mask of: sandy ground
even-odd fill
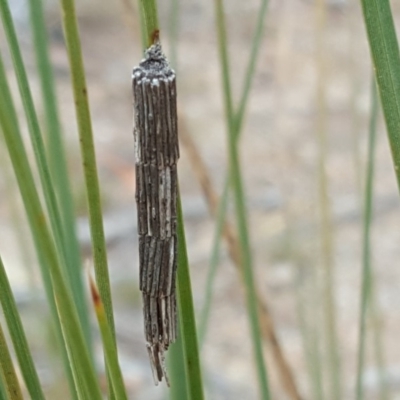
[[[318,228],[317,147],[318,112],[316,92],[318,72],[315,12],[313,1],[302,0],[274,1],[270,3],[265,32],[241,141],[241,155],[258,286],[272,313],[280,342],[305,399],[312,398],[298,311],[298,294],[308,287],[306,307],[309,324],[322,328],[321,297],[310,288],[314,270],[321,276],[320,233]],[[99,166],[121,359],[131,399],[147,400],[165,398],[165,388],[154,388],[144,346],[140,298],[137,287],[138,268],[134,194],[134,157],[132,127],[131,69],[141,58],[139,35],[127,27],[121,2],[112,5],[87,1],[77,4]],[[371,67],[360,11],[353,1],[329,2],[323,56],[325,68],[326,111],[325,128],[328,139],[327,171],[333,223],[334,259],[333,279],[344,399],[354,398],[361,261],[361,183],[364,173]],[[212,2],[181,0],[177,67],[179,83],[180,112],[206,163],[219,193],[226,173],[226,134]],[[240,281],[224,249],[217,277],[210,325],[202,355],[208,399],[257,399],[258,395],[244,295]],[[377,303],[380,310],[379,325],[383,333],[386,374],[393,399],[400,398],[400,347],[397,333],[400,326],[398,307],[400,303],[399,234],[400,218],[398,196],[385,130],[381,122],[377,142],[373,245]],[[39,278],[33,250],[21,251],[12,224],[10,203],[6,194],[6,173],[2,173],[0,184],[0,249],[21,305],[24,320],[32,333],[32,345],[42,378],[49,388],[49,399],[60,399],[61,367],[42,337],[49,335],[43,314],[39,319],[35,310],[42,302],[39,289],[38,306],[32,305],[30,287],[38,287]],[[204,299],[204,288],[214,227],[189,160],[183,147],[179,170],[196,309],[200,312]],[[78,222],[84,255],[88,257],[86,212],[72,97],[59,17],[56,8],[50,4],[48,12],[51,52],[57,78],[58,92],[79,218]],[[229,27],[229,47],[235,105],[240,94],[259,2],[234,0],[227,3],[227,20]],[[377,399],[377,371],[370,334],[365,380],[367,399]],[[275,364],[266,345],[265,349],[274,399],[288,399],[277,376]],[[20,28],[35,96],[40,96],[32,55],[29,50],[29,33]],[[163,31],[168,32],[168,4],[163,4],[161,12]],[[359,142],[360,174],[355,170],[355,136]],[[170,43],[164,34],[165,51],[169,55]],[[399,15],[398,3],[394,3],[394,11]]]

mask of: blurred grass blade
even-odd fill
[[[366,28],[374,67],[375,75],[379,91],[391,148],[394,166],[398,184],[400,187],[400,59],[398,43],[392,14],[389,0],[361,0]]]
[[[125,388],[123,378],[119,364],[118,357],[118,353],[116,350],[114,339],[106,316],[103,304],[96,286],[92,278],[89,273],[89,279],[92,298],[93,303],[102,339],[103,346],[107,368],[110,377],[114,395],[119,400],[126,400],[128,399]]]
[[[265,23],[265,19],[267,8],[269,1],[267,0],[261,0],[260,8],[258,12],[258,16],[252,44],[249,60],[244,79],[244,84],[239,102],[238,110],[235,115],[234,128],[234,137],[237,141],[242,130],[244,118],[248,102],[250,92],[255,72],[256,65],[258,58],[259,52],[263,38],[263,35]]]
[[[51,227],[53,231],[58,251],[63,256],[62,261],[66,260],[66,251],[64,247],[64,242],[61,223],[61,219],[51,178],[45,154],[45,148],[39,125],[27,76],[17,38],[9,7],[7,0],[0,0],[0,13],[13,61],[18,85],[28,124],[29,131],[36,160],[48,213],[50,218]]]
[[[179,31],[179,11],[180,7],[179,0],[170,0],[171,3],[169,11],[168,26],[168,34],[170,45],[170,63],[177,73],[176,69],[178,68],[177,60],[178,62],[177,55],[177,46]]]
[[[371,85],[371,105],[369,129],[367,163],[366,179],[364,201],[363,230],[362,279],[360,311],[358,352],[357,367],[356,390],[356,400],[360,400],[364,399],[364,395],[363,380],[366,341],[367,319],[367,311],[369,310],[373,320],[376,317],[374,304],[375,300],[373,293],[373,275],[371,263],[371,230],[373,206],[374,165],[376,142],[377,123],[379,107],[378,97],[375,78]],[[387,399],[387,392],[384,378],[380,377],[380,390],[382,399]],[[378,342],[375,337],[374,347],[378,354],[378,362],[381,364],[380,345],[379,334],[378,337]],[[379,365],[380,376],[382,373],[382,365]],[[374,325],[373,329],[378,329]]]
[[[340,363],[339,346],[337,332],[336,314],[334,290],[334,245],[333,240],[334,232],[329,194],[327,167],[328,148],[327,131],[327,111],[326,88],[325,82],[326,78],[325,53],[326,42],[325,38],[326,22],[326,4],[324,0],[318,0],[316,4],[316,29],[317,51],[317,95],[316,99],[318,115],[316,129],[318,149],[318,194],[321,242],[322,285],[324,335],[326,342],[326,365],[328,376],[328,399],[337,400],[342,400],[341,389]]]
[[[31,247],[30,238],[26,229],[26,223],[21,212],[20,203],[17,199],[18,194],[18,190],[16,190],[16,183],[13,178],[13,174],[9,158],[7,154],[2,135],[0,132],[0,170],[3,174],[4,180],[4,197],[3,201],[7,204],[9,217],[19,251],[19,256],[21,263],[25,269],[27,276],[27,280],[30,288],[33,289],[35,285],[35,273],[31,262],[33,255],[31,251]]]
[[[9,399],[12,400],[23,400],[23,398],[21,390],[15,370],[12,361],[11,357],[4,334],[1,324],[0,325],[0,367],[2,371]]]
[[[81,154],[85,178],[86,190],[89,212],[89,216],[96,281],[105,310],[110,328],[115,341],[115,330],[109,276],[104,229],[102,217],[102,210],[95,152],[86,81],[84,71],[81,47],[76,17],[74,0],[62,0],[63,22],[64,32],[71,72],[71,75],[80,142]]]
[[[360,400],[364,398],[364,394],[362,378],[364,369],[366,329],[367,309],[370,299],[371,279],[371,252],[370,248],[371,242],[370,234],[371,230],[372,210],[373,186],[374,164],[374,160],[376,137],[378,106],[375,79],[372,80],[370,121],[368,142],[367,169],[365,191],[364,213],[363,218],[363,234],[362,273],[361,299],[360,306],[359,334],[357,367],[356,390],[356,400]]]
[[[320,347],[319,343],[320,339],[316,329],[318,325],[313,317],[312,323],[310,323],[306,310],[310,308],[306,299],[305,292],[309,293],[313,293],[316,298],[314,287],[311,291],[308,287],[302,287],[306,285],[302,282],[301,270],[299,274],[298,282],[295,289],[296,293],[296,304],[297,312],[300,328],[302,342],[305,355],[306,366],[309,377],[312,395],[310,399],[317,400],[323,400],[323,394],[321,374]]]
[[[69,361],[65,342],[63,338],[60,319],[56,307],[53,289],[53,283],[51,279],[50,272],[44,254],[42,254],[39,238],[33,234],[32,236],[37,253],[46,295],[50,308],[58,342],[59,342],[62,354],[63,363],[70,387],[71,394],[76,400],[76,387],[73,379],[71,367]],[[18,121],[15,109],[7,82],[4,68],[0,53],[0,95],[4,101],[0,103],[0,109],[7,120],[0,118],[0,124],[4,127],[6,123],[10,123],[10,129],[14,129],[13,136],[14,141],[17,143],[16,148],[21,147],[23,153],[22,158],[27,157],[23,144],[21,134],[19,130]],[[31,226],[31,232],[34,232],[29,216],[27,210],[28,220]],[[12,163],[16,162],[9,151]],[[20,187],[21,196],[22,195],[21,186]],[[4,135],[5,140],[8,136]],[[18,182],[18,173],[16,175]],[[15,167],[13,172],[16,172]]]
[[[67,164],[58,112],[53,71],[48,51],[48,41],[42,0],[29,0],[30,14],[36,56],[42,92],[46,123],[47,143],[47,156],[60,210],[61,215],[68,277],[70,282],[74,298],[89,348],[91,351],[90,328],[87,305],[84,290],[82,275],[82,266],[80,254],[80,250],[75,227],[75,217],[70,182],[68,176]]]
[[[398,42],[389,0],[361,0],[364,18],[374,69],[376,79],[390,143],[394,167],[398,185],[400,189],[400,58]],[[379,344],[377,344],[375,349],[379,352]],[[385,395],[385,389],[383,386],[382,391],[384,397]]]
[[[270,399],[270,393],[266,368],[264,358],[259,320],[255,286],[254,282],[252,258],[247,223],[247,219],[244,193],[238,154],[234,123],[234,118],[232,100],[227,49],[226,32],[224,12],[222,0],[215,0],[215,8],[217,23],[219,50],[221,62],[221,69],[223,84],[225,110],[228,128],[229,171],[232,180],[232,184],[236,213],[237,223],[243,267],[249,320],[250,324],[253,348],[256,364],[260,394],[262,399]]]
[[[225,185],[221,199],[218,205],[216,225],[213,241],[209,267],[207,274],[205,289],[205,297],[203,306],[201,311],[199,325],[199,340],[200,348],[202,348],[204,344],[209,321],[211,308],[214,284],[218,269],[221,244],[222,234],[224,228],[226,212],[228,203],[229,180]]]
[[[380,311],[377,305],[377,299],[375,295],[375,283],[374,279],[371,280],[372,284],[370,290],[370,304],[369,309],[372,322],[373,346],[375,360],[377,367],[378,371],[379,387],[379,400],[389,400],[389,391],[388,384],[386,376],[386,368],[385,360],[382,343],[382,332],[380,317],[381,316]]]
[[[44,261],[43,265],[48,267],[49,271],[43,273],[46,285],[53,283],[55,300],[62,327],[63,336],[66,346],[77,392],[81,396],[95,400],[101,400],[101,394],[95,371],[90,359],[86,343],[79,322],[78,316],[69,287],[65,280],[58,254],[49,229],[40,201],[26,152],[18,126],[18,122],[8,86],[2,61],[0,56],[0,122],[7,147],[17,179],[33,237],[37,247],[39,260]],[[52,291],[46,292],[51,303]],[[51,280],[45,276],[50,272]]]
[[[1,147],[0,158],[5,164],[1,166],[5,173],[7,200],[10,210],[11,219],[18,243],[22,264],[26,268],[30,288],[34,288],[36,276],[32,263],[33,254],[31,254],[30,243],[28,243],[28,231],[26,231],[26,222],[20,211],[20,205],[16,198],[15,188],[13,187],[16,183],[11,176],[11,167],[9,164],[9,158],[6,153],[6,149],[4,145],[3,137],[1,134]],[[59,348],[66,375],[70,388],[73,399],[77,399],[76,394],[75,387],[64,341],[63,340],[60,322],[55,303],[53,292],[53,287],[48,269],[44,260],[40,253],[39,246],[36,239],[33,237],[33,243],[36,248],[38,253],[40,270],[51,315],[51,321]]]
[[[216,276],[216,272],[218,267],[218,253],[221,246],[222,232],[226,216],[228,201],[230,175],[228,171],[218,208],[216,220],[217,221],[214,234],[213,246],[207,278],[205,302],[203,306],[201,321],[199,325],[200,339],[200,344],[202,344],[206,334],[208,322],[210,305],[211,305],[214,281]],[[242,130],[244,118],[254,74],[260,48],[263,36],[268,0],[262,0],[255,30],[249,60],[244,79],[244,84],[241,95],[237,112],[235,113],[234,120],[231,124],[236,142],[238,142]]]
[[[61,267],[65,274],[69,276],[68,269],[66,264],[67,256],[67,250],[64,245],[65,241],[62,228],[61,218],[46,158],[45,148],[33,102],[28,80],[16,34],[7,0],[0,0],[0,12],[14,64],[18,85],[26,116],[30,135],[37,164],[51,226],[54,236]],[[72,395],[75,395],[75,388],[71,378],[71,366],[66,359],[67,355],[66,351],[62,349],[63,355],[63,360],[69,382]],[[51,285],[49,277],[45,277],[46,273],[43,271],[44,280],[47,284],[47,295],[53,311],[53,316],[57,315],[55,305],[52,293]],[[56,316],[55,321],[58,337],[62,343],[61,324]],[[83,326],[87,325],[88,316],[80,316],[85,321]],[[43,261],[46,257],[38,256]],[[37,246],[38,244],[37,238],[34,238]],[[49,267],[48,263],[44,263]],[[79,297],[77,301],[79,304]]]
[[[6,273],[2,260],[0,259],[0,301],[8,327],[20,368],[25,381],[25,384],[32,399],[39,400],[43,400],[44,398],[40,383],[32,358],[23,328],[21,320],[9,282]]]
[[[187,380],[187,386],[190,400],[200,400],[204,399],[201,369],[200,366],[200,358],[198,348],[196,325],[190,277],[185,235],[184,230],[182,208],[180,197],[178,194],[177,217],[178,258],[177,279],[177,291],[180,329],[184,351],[185,368]]]

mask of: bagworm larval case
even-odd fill
[[[136,161],[136,195],[138,222],[140,273],[140,288],[142,292],[146,342],[156,385],[164,377],[168,385],[168,379],[166,374],[164,353],[168,348],[169,344],[175,341],[177,330],[175,281],[177,262],[177,236],[176,231],[177,197],[177,161],[179,157],[177,126],[176,87],[175,73],[170,67],[158,42],[149,48],[139,66],[134,68],[132,77],[134,100],[135,126],[134,130]]]

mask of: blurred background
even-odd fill
[[[359,1],[352,0],[331,0],[321,3],[326,17],[321,20],[317,2],[309,0],[270,0],[263,37],[240,143],[241,164],[245,185],[251,240],[259,298],[267,307],[275,340],[264,340],[273,399],[315,399],[316,374],[321,373],[322,388],[328,386],[326,315],[327,287],[332,288],[340,372],[343,399],[353,399],[356,375],[360,298],[362,225],[372,70]],[[141,297],[138,288],[138,259],[137,250],[131,70],[143,57],[136,3],[125,0],[76,0],[99,167],[120,358],[130,398],[142,400],[165,399],[166,387],[154,387],[144,342]],[[213,1],[179,0],[177,12],[171,13],[174,1],[159,2],[162,45],[177,71],[181,134],[193,140],[188,151],[187,139],[181,145],[179,174],[195,304],[199,316],[204,304],[206,283],[215,227],[198,179],[199,167],[193,164],[193,150],[202,157],[216,194],[220,196],[227,170],[227,139]],[[400,399],[400,298],[398,261],[400,257],[400,218],[399,197],[384,124],[380,115],[377,134],[372,241],[372,264],[374,272],[373,313],[369,314],[366,339],[367,351],[364,378],[366,399],[381,399],[380,371],[391,399]],[[50,399],[60,399],[64,382],[61,362],[57,357],[34,250],[7,155],[0,149],[0,250],[14,289],[39,370]],[[212,298],[210,319],[201,354],[207,398],[234,400],[259,398],[242,281],[223,242]],[[90,266],[90,243],[85,194],[69,71],[57,1],[46,1],[46,12],[65,140],[76,205],[77,223],[83,256]],[[225,1],[234,101],[238,104],[260,5],[260,0]],[[39,85],[25,0],[11,0],[33,92],[39,97]],[[16,85],[4,36],[1,30],[0,47],[5,55],[11,83]],[[327,197],[321,202],[321,153],[326,171]],[[400,18],[400,1],[391,1],[395,18]],[[282,378],[282,361],[291,373]],[[326,147],[319,146],[322,131],[326,136]],[[170,44],[176,27],[176,46]],[[327,224],[321,223],[324,208]],[[102,358],[98,339],[99,364]],[[235,226],[231,208],[229,216]]]

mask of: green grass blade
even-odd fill
[[[34,244],[38,257],[42,278],[44,285],[47,300],[50,309],[52,326],[54,330],[56,339],[61,353],[61,357],[69,388],[72,400],[78,400],[78,395],[71,364],[69,359],[66,340],[64,340],[60,317],[57,309],[55,295],[54,297],[53,285],[50,274],[50,269],[47,263],[46,258],[42,252],[38,238],[33,237]]]
[[[170,63],[175,70],[178,64],[177,63],[177,46],[179,31],[179,11],[180,7],[179,0],[171,0],[171,4],[169,12],[168,30],[168,34],[170,45]]]
[[[59,342],[64,366],[70,386],[71,393],[76,399],[76,389],[66,349],[66,345],[63,339],[60,319],[56,307],[53,290],[53,283],[51,279],[49,268],[46,263],[44,255],[42,254],[39,242],[39,238],[33,235],[33,239],[38,256],[44,286],[52,315],[52,318],[58,342]],[[1,104],[1,108],[4,116],[6,116],[9,121],[0,121],[3,126],[5,122],[8,122],[15,131],[13,140],[17,143],[17,147],[22,146],[23,157],[27,157],[23,146],[23,142],[19,130],[17,117],[15,109],[7,82],[5,72],[0,53],[0,92],[3,96],[3,100]]]
[[[29,239],[28,236],[28,231],[26,231],[25,222],[19,206],[19,202],[16,201],[16,195],[14,187],[16,183],[11,176],[11,170],[2,135],[1,136],[0,157],[3,162],[2,168],[5,173],[5,180],[7,199],[6,199],[10,209],[10,216],[15,232],[21,254],[21,260],[27,271],[30,287],[34,287],[35,273],[32,266],[32,257],[34,256],[30,251],[30,247],[27,243]],[[61,357],[67,377],[70,389],[75,396],[72,398],[75,400],[76,396],[75,387],[65,345],[63,341],[61,327],[56,308],[54,299],[52,283],[48,269],[45,265],[45,261],[40,256],[39,248],[34,237],[33,243],[37,250],[40,260],[39,259],[40,270],[50,311],[52,317],[51,321],[59,348],[61,352]]]
[[[214,0],[217,26],[218,48],[220,59],[221,72],[223,91],[225,111],[225,115],[228,126],[229,132],[233,132],[234,114],[232,94],[231,87],[230,70],[228,52],[226,33],[226,27],[224,9],[222,0]]]
[[[87,305],[84,290],[82,275],[82,266],[80,254],[80,249],[76,233],[73,201],[70,182],[68,176],[66,157],[62,137],[55,90],[54,77],[48,50],[48,41],[42,0],[29,0],[30,15],[36,56],[42,92],[46,123],[47,143],[47,152],[52,179],[57,193],[57,197],[63,224],[63,234],[66,257],[67,271],[73,294],[87,342],[90,347],[90,328]]]
[[[255,285],[254,281],[252,257],[251,252],[249,234],[247,224],[247,220],[244,191],[242,183],[241,171],[239,163],[239,159],[236,146],[234,142],[234,138],[230,134],[229,142],[230,173],[232,177],[233,194],[235,202],[237,222],[239,234],[239,238],[244,269],[244,276],[248,309],[251,326],[251,333],[254,353],[256,361],[260,393],[263,399],[270,399],[270,396],[267,372],[264,359],[261,334],[259,320]]]
[[[306,366],[309,377],[311,389],[311,399],[316,400],[323,400],[323,395],[321,371],[320,348],[320,339],[316,328],[318,325],[315,321],[315,314],[313,314],[313,320],[311,324],[306,311],[308,309],[305,293],[306,289],[308,293],[315,293],[315,284],[311,291],[308,287],[303,289],[304,283],[300,282],[296,286],[296,305],[299,324],[305,357]],[[299,281],[303,278],[300,276]]]
[[[0,367],[2,371],[4,378],[8,395],[11,400],[23,400],[23,396],[14,367],[4,334],[1,324],[0,325]]]
[[[218,205],[216,225],[213,241],[209,268],[207,272],[205,291],[205,300],[200,314],[199,329],[199,342],[201,349],[204,344],[210,316],[213,292],[214,284],[218,269],[222,234],[225,222],[226,212],[228,203],[229,181],[226,181],[221,199]]]
[[[378,110],[378,103],[375,80],[372,80],[372,92],[371,109],[369,129],[366,180],[364,200],[362,260],[362,280],[360,310],[359,331],[356,388],[356,400],[360,400],[364,398],[363,384],[362,379],[364,368],[366,332],[367,308],[371,299],[371,280],[372,276],[371,267],[371,231],[373,190],[374,160]]]
[[[63,260],[65,260],[65,250],[63,246],[63,239],[60,215],[53,186],[45,153],[45,148],[39,125],[27,76],[19,46],[15,29],[7,0],[0,0],[0,12],[11,53],[17,78],[18,85],[26,116],[31,139],[42,185],[46,204],[50,219],[52,229],[55,237],[58,250],[63,256]]]
[[[390,143],[394,167],[398,185],[400,188],[400,60],[399,47],[389,0],[361,0],[363,12],[364,20],[374,67],[375,76],[379,91],[383,111]]]
[[[167,358],[167,362],[169,377],[169,381],[170,387],[168,393],[170,400],[187,400],[189,397],[187,383],[187,379],[182,379],[182,377],[186,377],[184,348],[182,340],[183,334],[180,325],[180,316],[177,314],[178,324],[178,334],[175,343],[172,343],[168,350]],[[170,63],[177,73],[178,66],[177,63],[177,48],[179,29],[179,0],[171,0],[168,22],[168,35],[170,46]],[[145,43],[146,34],[144,34],[143,39]],[[144,18],[142,22],[144,26]],[[146,42],[144,47],[146,47]]]
[[[93,134],[83,62],[78,26],[76,16],[74,0],[61,0],[63,15],[63,27],[71,73],[71,75],[80,142],[81,154],[85,180],[89,217],[96,280],[112,334],[116,352],[115,328],[110,283],[107,257],[107,253],[102,215],[102,209]],[[108,374],[110,397],[114,398],[110,378]]]
[[[400,187],[400,59],[398,43],[392,14],[389,0],[361,0],[370,49],[371,53],[382,106],[390,142],[394,166],[398,184]]]
[[[25,384],[32,399],[39,400],[45,399],[43,393],[33,361],[23,328],[21,320],[9,282],[6,273],[2,260],[0,259],[0,301],[8,327],[20,368],[25,381]]]
[[[187,385],[190,400],[200,400],[204,399],[201,369],[200,364],[195,317],[192,293],[186,244],[183,222],[183,217],[180,197],[178,195],[178,212],[177,229],[178,251],[177,286],[177,295],[179,315],[179,320],[185,359],[185,368],[187,379]]]
[[[15,111],[12,105],[12,101],[5,75],[4,68],[0,57],[0,123],[22,197],[33,237],[37,246],[39,259],[48,267],[54,287],[54,296],[61,323],[62,330],[78,394],[83,398],[89,395],[92,400],[101,400],[101,394],[94,368],[91,362],[71,293],[63,273],[55,244],[52,238],[39,198],[32,173],[19,129]]]
[[[264,28],[265,17],[269,0],[262,0],[259,12],[251,49],[250,56],[246,72],[242,91],[237,112],[235,113],[234,120],[231,125],[235,139],[237,143],[242,131],[244,118],[257,61],[260,47],[262,41]],[[221,243],[222,229],[219,224],[223,226],[226,217],[229,189],[228,191],[230,175],[229,170],[225,180],[224,189],[221,196],[216,217],[217,223],[215,228],[213,246],[207,278],[206,289],[205,304],[203,305],[201,321],[199,325],[200,329],[200,345],[205,337],[208,323],[209,313],[207,309],[211,304],[211,297],[213,290],[214,281],[218,266],[218,253]],[[229,86],[229,82],[224,82],[225,89],[228,90]],[[229,69],[226,53],[223,58],[226,58],[225,65]],[[221,36],[222,41],[226,41],[225,36]],[[232,103],[232,99],[227,99],[228,103]]]
[[[114,321],[110,286],[104,229],[102,217],[102,210],[94,144],[87,89],[77,22],[76,17],[74,0],[62,0],[63,20],[64,32],[69,59],[79,134],[82,160],[84,171],[88,204],[91,235],[96,281],[105,310],[110,327],[115,338],[115,332]]]
[[[181,326],[180,321],[181,316],[177,314],[179,335],[177,337],[176,342],[171,345],[169,349],[167,358],[169,371],[169,383],[170,381],[169,398],[172,400],[186,400],[190,398],[188,390],[188,380],[181,377],[186,377],[185,352],[183,341],[183,337],[184,333]],[[179,0],[171,0],[171,4],[169,13],[168,34],[170,45],[170,63],[177,73],[177,61],[178,57],[177,53],[177,49],[179,30],[179,9],[180,7]]]
[[[2,135],[0,133],[0,169],[4,178],[4,202],[7,204],[9,217],[14,233],[17,245],[19,249],[19,254],[20,260],[27,274],[27,279],[30,288],[33,288],[35,284],[35,278],[32,263],[33,254],[31,252],[31,247],[29,241],[28,233],[26,229],[26,223],[21,212],[20,203],[16,200],[16,196],[18,196],[9,159],[7,154]]]
[[[270,399],[270,393],[266,368],[264,359],[261,336],[256,295],[255,290],[252,259],[247,222],[246,207],[237,147],[237,142],[234,127],[234,118],[229,73],[229,67],[226,36],[225,20],[222,0],[215,0],[215,8],[217,23],[219,50],[221,62],[225,110],[228,128],[229,170],[232,180],[232,184],[240,246],[244,270],[244,277],[247,303],[253,347],[256,364],[260,394],[262,399]]]
[[[386,366],[383,348],[382,343],[382,330],[380,324],[380,316],[379,309],[377,306],[377,300],[375,296],[375,288],[374,281],[372,278],[371,292],[370,296],[371,300],[369,309],[372,322],[373,347],[375,360],[378,369],[379,383],[379,400],[389,400],[389,390],[385,373],[386,369],[385,366]]]
[[[327,133],[327,107],[325,81],[326,77],[325,56],[324,49],[326,46],[325,36],[326,22],[326,4],[323,0],[319,0],[316,4],[317,65],[318,70],[317,83],[317,109],[318,115],[316,129],[318,148],[318,194],[321,236],[322,291],[323,295],[323,312],[324,336],[326,339],[326,364],[328,376],[328,398],[335,400],[341,400],[341,386],[339,346],[337,334],[336,314],[334,292],[334,283],[333,279],[334,269],[334,258],[333,229],[329,191],[328,175],[326,169],[328,152]]]
[[[171,345],[168,351],[168,366],[170,386],[169,393],[169,400],[186,400],[189,398],[187,384],[187,380],[182,378],[186,376],[185,366],[185,362],[184,349],[182,340],[183,334],[180,328],[180,317],[178,314],[179,333],[176,342]]]
[[[142,31],[145,35],[144,39],[144,43],[146,43],[146,48],[151,46],[158,39],[159,35],[159,26],[156,0],[139,0],[140,8],[141,9],[142,27],[143,27]]]
[[[116,351],[114,338],[106,317],[105,310],[95,283],[89,275],[89,277],[92,299],[101,335],[107,368],[109,374],[115,397],[119,400],[126,400],[128,399],[125,388],[123,378],[119,364],[118,357],[118,352]]]
[[[374,293],[374,282],[371,261],[371,230],[373,207],[373,195],[376,136],[379,105],[376,83],[375,79],[372,80],[371,101],[371,106],[368,141],[367,167],[364,200],[363,231],[362,266],[362,280],[360,310],[358,355],[357,364],[356,393],[356,400],[360,400],[364,399],[364,393],[362,380],[364,369],[367,323],[367,313],[369,310],[374,323],[372,327],[374,335],[374,346],[380,374],[380,393],[381,399],[388,399],[387,389],[382,375],[383,371],[383,360],[379,330],[376,323],[376,313]]]
[[[32,97],[16,34],[7,0],[0,0],[0,12],[6,34],[9,44],[17,77],[18,84],[24,108],[28,123],[29,130],[41,181],[48,213],[49,214],[51,226],[54,234],[58,254],[62,255],[61,263],[64,273],[69,274],[66,267],[67,251],[65,247],[60,214],[53,185],[52,184],[45,153],[45,148],[39,125],[38,119],[35,111]],[[63,360],[70,385],[71,393],[74,395],[76,389],[73,381],[71,367],[67,359],[67,354],[63,348]],[[54,317],[56,313],[55,303],[50,288],[50,278],[46,276],[46,272],[42,273],[44,279],[48,286],[47,293]],[[56,324],[57,335],[62,345],[61,324],[57,316],[55,325]],[[34,238],[36,245],[38,245],[36,238]],[[43,262],[45,260],[39,255]]]
[[[269,1],[267,0],[262,0],[258,13],[258,17],[255,30],[248,64],[245,75],[244,84],[237,111],[235,115],[234,130],[235,128],[235,139],[238,139],[242,130],[245,113],[247,107],[250,91],[251,89],[260,48],[262,42],[265,23],[265,18]]]

